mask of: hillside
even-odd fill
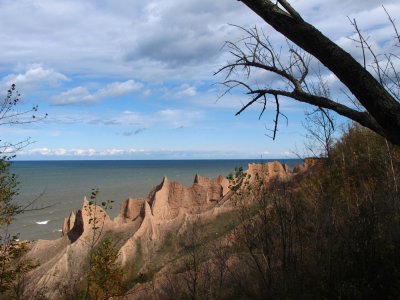
[[[32,243],[24,259],[36,262],[40,265],[28,273],[19,286],[23,299],[102,299],[112,296],[122,299],[242,299],[275,298],[280,299],[371,298],[396,298],[400,293],[400,261],[398,255],[400,248],[400,204],[399,198],[400,150],[376,135],[358,127],[351,127],[330,151],[330,157],[322,159],[305,159],[304,165],[291,169],[277,162],[260,165],[251,163],[246,171],[239,169],[227,179],[222,177],[210,179],[196,175],[192,186],[186,187],[177,182],[170,182],[167,177],[143,199],[129,199],[121,203],[119,215],[112,221],[108,216],[106,210],[110,203],[97,203],[97,193],[88,202],[85,198],[82,209],[65,219],[62,238],[52,241],[40,240]]]
[[[71,287],[75,284],[79,290],[79,283],[85,271],[90,250],[96,248],[104,239],[111,239],[114,247],[118,249],[118,263],[125,269],[127,280],[150,273],[165,273],[180,258],[185,247],[181,245],[193,226],[198,223],[207,224],[208,230],[217,235],[212,237],[214,239],[224,235],[227,229],[232,222],[233,211],[236,209],[232,192],[229,187],[230,182],[222,176],[211,179],[196,175],[192,186],[186,188],[177,182],[170,182],[168,178],[164,177],[161,183],[150,192],[147,198],[141,199],[128,199],[120,204],[120,213],[113,221],[109,218],[105,209],[101,206],[84,199],[82,208],[65,219],[61,238],[53,241],[39,240],[32,243],[31,248],[25,258],[39,263],[38,267],[27,275],[24,289],[27,295],[42,295],[49,298],[56,299],[71,291]],[[249,165],[248,174],[263,171],[266,181],[275,177],[288,177],[292,174],[287,168],[276,161],[263,166],[253,164]]]

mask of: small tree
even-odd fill
[[[91,237],[89,237],[89,245],[88,266],[85,275],[85,279],[86,283],[84,293],[84,299],[98,299],[97,295],[101,292],[97,283],[104,278],[113,275],[104,272],[108,271],[107,266],[100,267],[99,264],[102,261],[108,261],[114,259],[110,266],[115,263],[118,255],[113,253],[110,248],[112,241],[104,240],[97,250],[96,246],[101,239],[107,215],[107,210],[112,209],[112,203],[115,201],[109,200],[101,202],[102,209],[99,208],[98,204],[100,204],[98,200],[99,189],[92,189],[90,200],[84,208],[86,213],[89,218],[88,221],[91,228]],[[106,252],[107,248],[110,252],[110,257]],[[108,291],[108,289],[103,291],[104,292]]]
[[[38,199],[34,199],[30,202],[24,205],[19,205],[14,202],[15,198],[18,194],[18,183],[17,176],[10,171],[11,160],[15,157],[16,152],[30,143],[30,138],[17,143],[10,143],[0,140],[0,157],[0,228],[2,232],[0,235],[0,295],[9,298],[16,298],[20,297],[22,287],[19,283],[23,281],[23,277],[26,273],[37,265],[29,261],[25,261],[21,258],[28,249],[28,242],[19,242],[18,235],[10,235],[8,228],[15,216],[31,209],[30,206]],[[35,106],[27,110],[18,110],[17,107],[21,101],[20,94],[16,89],[14,83],[8,91],[6,95],[0,103],[0,126],[25,124],[40,121],[48,115],[37,116],[38,106]]]
[[[201,275],[200,268],[201,260],[204,259],[204,255],[202,247],[201,226],[200,220],[198,219],[189,225],[185,238],[184,243],[184,250],[187,255],[184,261],[185,267],[185,273],[184,280],[188,293],[188,298],[195,300],[200,298],[201,290],[200,282],[201,280]]]
[[[93,252],[91,259],[91,269],[87,272],[85,276],[90,285],[89,294],[90,299],[108,299],[112,296],[120,295],[121,291],[122,274],[122,268],[117,261],[119,255],[118,250],[113,243],[111,238],[105,238]]]
[[[334,116],[333,117],[329,110],[328,112],[320,108],[310,112],[306,112],[306,120],[303,125],[307,132],[306,138],[307,140],[306,146],[313,156],[318,157],[322,157],[329,158],[331,149],[334,143],[334,136],[336,124]]]

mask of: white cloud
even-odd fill
[[[98,98],[102,98],[109,97],[118,96],[130,93],[138,90],[142,87],[142,83],[138,83],[133,80],[127,80],[129,81],[121,82],[114,82],[99,90],[98,91],[95,95]]]
[[[142,80],[159,80],[193,77],[199,78],[209,77],[215,69],[223,60],[223,52],[219,50],[225,40],[235,40],[242,34],[226,24],[233,23],[247,28],[256,24],[268,27],[257,15],[239,1],[225,0],[188,0],[118,1],[74,0],[44,1],[33,0],[31,1],[3,1],[0,13],[0,28],[7,28],[2,34],[0,66],[4,68],[15,67],[15,64],[31,64],[39,61],[66,74],[71,73],[92,76],[129,76],[133,73]],[[346,0],[341,1],[333,0],[293,0],[293,6],[301,12],[306,18],[334,40],[352,34],[352,29],[347,20],[347,16],[359,18],[361,24],[372,21],[376,24],[386,18],[380,5],[384,4],[395,17],[399,12],[398,0],[366,0],[362,1]],[[277,35],[273,30],[268,30],[268,34]]]
[[[96,150],[91,148],[87,149],[72,149],[68,152],[70,152],[72,156],[86,156],[90,157],[95,155],[96,154]]]
[[[63,148],[56,148],[52,149],[45,147],[41,147],[43,148],[36,148],[27,150],[23,150],[19,153],[22,155],[32,155],[51,156],[62,156],[67,154],[67,150]]]
[[[111,156],[125,154],[126,152],[126,150],[113,148],[112,149],[108,149],[99,153],[102,155]]]
[[[65,73],[82,74],[90,76],[130,76],[133,72],[140,78],[156,80],[177,77],[183,78],[191,71],[187,70],[188,65],[197,69],[201,77],[211,74],[209,67],[204,67],[203,63],[213,64],[220,54],[219,49],[231,30],[226,24],[233,21],[251,25],[258,18],[243,5],[231,0],[205,0],[201,1],[191,0],[168,0],[138,1],[134,0],[118,1],[98,1],[94,0],[82,1],[75,0],[43,1],[34,0],[30,1],[5,1],[0,12],[0,28],[8,28],[2,34],[0,66],[12,66],[17,62],[25,64],[33,63],[32,58],[52,66]]]
[[[152,93],[150,89],[146,89],[143,93],[144,98],[145,97],[149,97]]]
[[[150,113],[142,113],[130,111],[126,111],[121,114],[118,114],[112,117],[102,119],[100,123],[105,124],[133,125],[136,125],[145,128],[157,127],[161,126],[164,128],[178,128],[183,126],[186,127],[191,125],[202,119],[204,116],[204,112],[197,110],[187,110],[179,109],[167,108],[162,110],[161,110]]]
[[[296,157],[296,155],[291,151],[285,151],[281,153],[282,156],[289,157]]]
[[[67,152],[67,150],[62,148],[59,148],[54,150],[54,155],[61,156],[65,155]]]
[[[83,103],[89,103],[101,100],[101,99],[106,98],[116,97],[131,93],[138,90],[142,87],[142,83],[138,83],[133,80],[129,80],[124,82],[114,82],[105,86],[105,87],[98,90],[91,94],[87,88],[81,86],[73,88],[58,95],[52,98],[51,103],[55,105],[63,105]]]
[[[137,129],[135,130],[126,131],[124,135],[126,136],[138,134],[148,129],[161,127],[171,129],[194,125],[198,122],[203,120],[206,115],[202,110],[166,108],[164,109],[152,112],[141,112],[126,110],[121,112],[113,113],[83,114],[77,113],[72,115],[70,114],[65,114],[53,115],[45,121],[50,124],[84,124],[91,125],[114,126],[133,126]]]
[[[93,102],[95,99],[89,92],[87,88],[83,87],[79,86],[81,87],[76,87],[60,94],[54,97],[51,101],[53,104],[58,105],[70,104],[83,103]]]
[[[10,74],[2,79],[2,86],[11,86],[11,84],[16,84],[17,88],[25,90],[44,85],[55,86],[59,84],[60,82],[69,80],[66,76],[52,69],[45,68],[39,65],[33,65],[28,68],[24,73],[14,74]]]
[[[182,85],[180,89],[177,93],[177,96],[180,98],[192,97],[196,95],[197,93],[196,87],[194,86],[190,86],[186,84],[184,85]]]
[[[142,149],[132,149],[134,148],[126,149],[120,149],[116,148],[104,149],[82,148],[74,148],[70,149],[62,148],[53,148],[44,147],[40,148],[36,148],[24,150],[20,152],[20,156],[34,156],[57,157],[83,157],[106,156],[110,156],[125,155],[135,153],[139,153],[145,151]]]
[[[82,135],[97,136],[101,129],[102,140],[113,139],[108,135],[110,130],[115,139],[115,132],[124,132],[133,137],[137,128],[149,128],[135,140],[143,140],[148,135],[157,137],[156,128],[168,129],[191,126],[195,136],[200,124],[220,129],[222,122],[229,125],[231,118],[246,102],[246,96],[236,91],[217,102],[217,91],[204,91],[207,84],[221,80],[211,75],[227,60],[226,52],[220,48],[226,40],[238,41],[243,36],[243,32],[227,24],[232,23],[248,28],[256,24],[262,28],[278,49],[285,41],[260,18],[240,1],[224,0],[159,0],[143,1],[127,0],[123,1],[69,0],[23,0],[19,1],[2,1],[0,13],[1,42],[0,72],[2,83],[15,81],[19,84],[37,89],[32,101],[56,95],[52,100],[53,104],[93,103],[102,99],[139,91],[140,95],[136,102],[115,101],[116,107],[111,101],[93,111],[91,107],[51,107],[45,108],[49,115],[43,130],[59,130],[64,133],[82,125]],[[348,38],[354,31],[346,16],[357,19],[361,28],[381,50],[385,50],[385,39],[394,35],[380,4],[385,5],[394,18],[400,14],[399,0],[342,0],[292,0],[291,4],[309,21],[333,40],[342,43],[347,51],[359,58],[360,52]],[[54,143],[64,143],[64,147],[57,150],[61,154],[80,155],[94,153],[86,149],[67,149],[70,145],[81,146],[61,138],[42,144],[49,147]],[[258,118],[258,106],[234,120],[242,127]],[[302,106],[283,99],[281,112],[303,110]],[[262,74],[256,78],[258,84],[276,84],[276,78]],[[64,83],[68,79],[75,81],[56,91],[47,87]],[[334,86],[340,84],[325,71],[322,75]],[[125,128],[105,130],[105,126],[126,124]],[[119,145],[111,145],[109,151],[118,153]],[[42,141],[46,135],[37,134],[35,140]],[[56,153],[54,149],[42,149],[43,153]],[[274,111],[274,105],[268,104],[267,113]],[[84,144],[97,149],[95,140],[92,144]],[[169,91],[162,93],[161,86],[167,87]],[[131,110],[123,114],[115,111]],[[275,150],[271,149],[273,153],[284,152]],[[269,120],[269,114],[262,121]],[[227,130],[226,138],[231,137]],[[214,134],[210,132],[210,141]],[[247,134],[243,138],[251,139]],[[179,96],[183,101],[176,101]],[[138,81],[143,82],[144,89]],[[176,143],[186,143],[181,140]]]
[[[155,113],[155,116],[159,123],[175,128],[185,127],[202,118],[203,117],[203,113],[199,111],[192,110],[170,109],[165,109]]]
[[[54,148],[40,148],[25,150],[18,157],[23,158],[49,159],[68,159],[72,158],[81,159],[126,159],[130,158],[151,159],[155,158],[158,159],[162,158],[175,159],[192,159],[237,158],[243,158],[245,159],[258,157],[262,156],[262,158],[297,158],[292,152],[286,151],[282,153],[258,152],[253,152],[237,150],[195,150],[186,148],[182,149],[174,149],[164,148],[152,149],[130,148],[116,148],[102,149],[84,148],[78,149]]]
[[[218,50],[223,39],[217,42],[217,39],[224,36],[228,19],[224,18],[230,13],[237,10],[240,6],[230,1],[223,0],[217,1],[205,0],[200,3],[195,1],[180,0],[176,1],[162,1],[158,0],[148,4],[144,4],[145,19],[139,25],[138,31],[146,32],[146,35],[140,35],[136,36],[131,45],[131,49],[127,54],[128,60],[145,58],[149,60],[157,61],[173,67],[212,59],[218,54]],[[215,18],[215,14],[219,14],[219,18]]]

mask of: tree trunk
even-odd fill
[[[298,17],[290,15],[282,10],[270,1],[262,0],[240,0],[275,29],[297,45],[315,57],[338,77],[349,89],[363,106],[382,128],[385,134],[386,138],[395,144],[400,145],[400,103],[395,100],[375,78],[356,61],[352,56],[337,45],[310,24]]]

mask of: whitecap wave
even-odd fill
[[[47,220],[43,221],[38,221],[34,223],[41,225],[49,224],[47,223],[51,220]]]

